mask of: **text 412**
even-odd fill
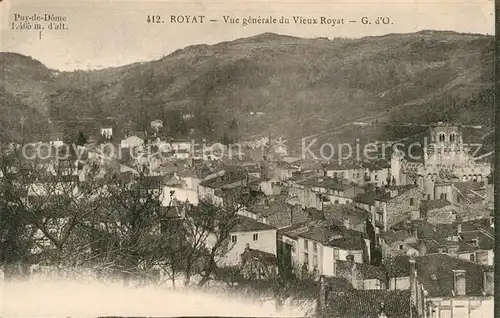
[[[163,23],[163,21],[161,19],[160,15],[148,15],[146,20],[148,24],[149,23]]]

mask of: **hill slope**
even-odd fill
[[[198,45],[179,50],[159,60],[96,71],[55,73],[37,62],[21,59],[12,65],[1,62],[2,71],[8,70],[9,76],[2,83],[3,89],[10,94],[23,93],[21,101],[26,107],[49,114],[53,121],[70,122],[83,117],[95,118],[97,124],[101,118],[112,117],[119,123],[131,123],[137,128],[145,125],[155,118],[162,118],[167,123],[181,114],[190,114],[195,116],[186,126],[219,137],[228,132],[245,136],[268,134],[290,138],[297,138],[318,134],[341,134],[334,129],[348,122],[397,122],[428,123],[440,120],[458,121],[464,124],[493,125],[493,76],[494,38],[490,36],[460,34],[449,32],[424,31],[412,34],[395,34],[357,39],[303,39],[269,33],[214,45]],[[377,138],[383,136],[391,138],[387,128],[368,132]],[[4,52],[2,59],[12,54]],[[174,133],[187,132],[185,128]],[[263,112],[261,116],[250,113]]]

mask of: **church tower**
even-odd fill
[[[424,148],[425,156],[425,165],[438,166],[451,166],[460,167],[468,164],[467,150],[463,144],[462,130],[460,125],[450,124],[439,122],[438,123],[430,127],[430,143]]]

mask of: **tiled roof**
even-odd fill
[[[202,181],[200,184],[201,186],[208,187],[214,189],[222,188],[223,186],[231,184],[239,181],[243,181],[245,177],[235,176],[231,176],[225,177],[227,176],[223,176],[221,177],[217,177],[207,180]]]
[[[336,277],[325,277],[326,286],[327,292],[334,295],[338,292],[343,292],[355,290],[351,282],[344,278]]]
[[[263,264],[271,265],[276,264],[276,257],[274,254],[266,252],[256,249],[247,248],[241,255],[243,262],[247,262],[249,260],[255,260]]]
[[[406,230],[409,234],[416,230],[418,240],[419,239],[430,239],[438,241],[445,241],[448,237],[453,236],[457,234],[457,229],[455,225],[451,224],[432,224],[424,220],[410,220],[401,222],[391,227],[394,230]]]
[[[492,267],[477,264],[463,259],[450,256],[446,254],[428,254],[416,258],[416,267],[418,279],[428,293],[429,297],[453,297],[452,291],[454,286],[454,275],[453,270],[466,270],[466,296],[483,296],[483,271]]]
[[[425,212],[436,209],[440,209],[445,207],[448,206],[453,206],[450,202],[445,199],[439,199],[435,200],[422,200],[420,206],[420,211]]]
[[[475,182],[470,181],[466,182],[454,182],[453,185],[464,198],[468,201],[472,203],[477,202],[484,200],[483,196],[482,198],[477,192],[474,191],[484,189],[485,186],[483,182]]]
[[[347,188],[351,187],[353,185],[347,182],[344,182],[344,180],[338,180],[333,178],[327,177],[317,177],[315,178],[309,178],[296,183],[298,184],[306,186],[310,186],[328,189],[340,191],[344,191]]]
[[[309,178],[316,178],[317,174],[316,172],[306,172],[308,173],[301,172],[297,172],[292,174],[294,175],[286,181],[297,182],[299,182],[305,180]]]
[[[478,230],[478,229],[482,229],[487,231],[491,229],[490,223],[490,219],[483,218],[481,219],[473,220],[460,223],[462,227],[462,232]],[[455,227],[458,223],[454,223]]]
[[[361,318],[378,318],[381,311],[389,318],[397,318],[410,317],[410,291],[404,291],[370,290],[350,290],[348,291],[339,291],[328,296],[328,302],[325,316],[333,318]]]
[[[368,169],[372,171],[381,170],[385,168],[390,168],[390,163],[386,162],[388,161],[380,160],[379,160],[377,161],[363,162],[362,165],[363,168]]]
[[[348,219],[353,227],[365,223],[369,216],[368,212],[357,208],[351,205],[339,204],[329,205],[324,206],[322,211],[324,215],[327,220],[333,220],[342,224],[344,219]]]
[[[361,194],[360,194],[353,198],[353,201],[358,202],[364,204],[372,205],[374,204],[376,200],[382,200],[388,198],[390,198],[390,194],[385,192],[381,190],[375,190],[373,191],[368,192]]]
[[[293,222],[302,222],[308,220],[308,216],[306,212],[301,209],[303,208],[289,205],[287,202],[287,195],[278,195],[267,199],[269,204],[260,204],[254,205],[249,207],[249,210],[257,214],[260,214],[267,217],[268,223],[279,228],[281,228],[290,225],[291,220],[291,212],[293,215]]]
[[[405,241],[405,240],[413,238],[414,237],[407,232],[408,231],[402,230],[398,230],[390,229],[390,230],[382,234],[382,238],[387,244],[391,244],[397,242]]]
[[[317,220],[315,221],[311,221],[298,223],[284,229],[279,230],[279,235],[284,235],[295,238],[300,237],[321,243],[330,246],[338,247],[347,250],[362,250],[364,247],[364,241],[361,234],[358,232],[353,230],[349,230],[342,226],[335,225],[332,221]]]
[[[468,244],[461,247],[461,251],[468,251],[477,249],[488,250],[493,250],[495,246],[494,236],[483,230],[477,230],[473,231],[462,232],[460,235],[461,242]],[[476,238],[478,244],[476,247],[473,242]]]
[[[340,164],[336,162],[331,162],[333,163],[330,163],[323,165],[323,169],[326,170],[344,170],[357,169],[361,169],[362,167],[362,165],[360,164],[348,162],[341,164]]]
[[[231,231],[234,232],[247,232],[256,231],[271,230],[276,229],[276,228],[268,224],[263,223],[259,222],[258,221],[251,218],[239,215],[238,217],[238,221],[235,227],[233,227]]]
[[[311,221],[313,220],[306,220],[308,221],[299,222],[278,230],[278,236],[286,235],[287,236],[294,238],[298,238],[299,234],[308,230],[308,228],[318,222],[317,220]]]
[[[341,249],[348,250],[362,250],[365,248],[366,244],[363,238],[360,234],[359,232],[353,231],[343,232],[343,236],[342,238],[330,240],[327,244],[328,246],[337,247]]]
[[[355,265],[357,270],[361,272],[363,276],[363,279],[378,279],[382,281],[385,281],[386,277],[386,273],[384,269],[380,267],[362,263],[356,263]],[[337,260],[337,269],[341,271],[349,270],[351,269],[350,264],[348,261]]]

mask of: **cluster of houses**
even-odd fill
[[[418,169],[411,170],[396,153],[389,161],[335,163],[311,161],[281,155],[272,160],[265,156],[258,161],[244,155],[211,157],[204,151],[200,156],[199,145],[187,140],[162,141],[139,133],[131,134],[119,142],[116,149],[132,149],[138,156],[122,156],[117,150],[112,158],[95,148],[89,148],[86,160],[98,159],[104,165],[114,166],[120,173],[136,173],[137,165],[148,167],[148,175],[161,183],[166,194],[162,203],[166,208],[183,201],[196,206],[203,199],[222,205],[230,194],[242,189],[250,189],[253,200],[239,210],[239,222],[230,232],[231,249],[219,261],[220,266],[251,266],[246,272],[256,279],[264,279],[269,271],[277,270],[277,259],[282,258],[297,270],[311,272],[321,278],[320,309],[328,317],[367,317],[376,313],[390,317],[404,317],[410,314],[421,317],[472,317],[475,311],[492,310],[493,296],[494,226],[493,201],[493,187],[489,168],[467,157],[468,153],[461,153],[462,159],[453,163],[453,170],[467,172],[467,177],[440,174],[437,145],[447,140],[454,144],[461,141],[460,130],[455,126],[446,127],[440,123],[429,131],[436,143],[432,145],[432,159],[426,156]],[[149,156],[145,145],[155,145],[171,155]],[[450,132],[454,137],[443,136],[435,130]],[[345,299],[344,307],[338,305],[338,299]],[[105,130],[106,136],[113,133]],[[468,178],[469,173],[477,178]]]

